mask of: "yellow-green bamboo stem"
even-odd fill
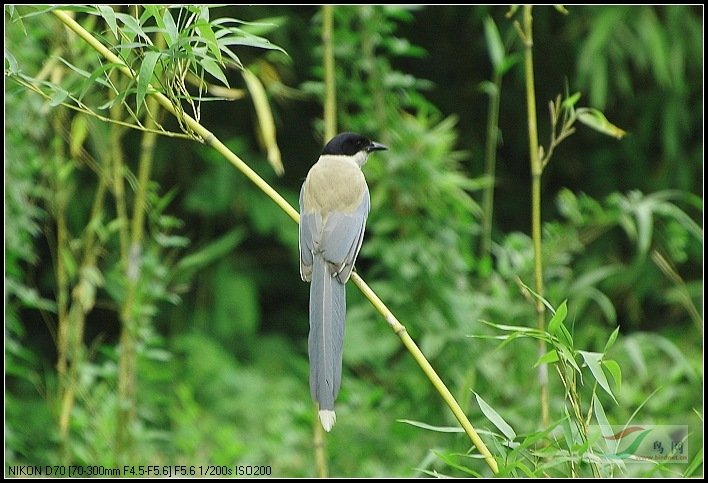
[[[352,273],[351,278],[353,282],[382,316],[396,334],[413,357],[451,410],[472,442],[483,456],[485,461],[495,474],[498,472],[498,466],[492,455],[471,424],[455,399],[429,362],[409,335],[406,329],[376,294],[357,273]]]
[[[155,98],[152,97],[147,100],[147,110],[150,116],[145,126],[150,130],[145,132],[142,139],[138,168],[137,185],[133,207],[133,215],[131,229],[130,257],[133,261],[136,256],[139,257],[143,238],[147,189],[150,177],[154,152],[157,136],[157,123],[154,117],[159,115],[160,108]]]
[[[352,279],[356,285],[380,313],[398,336],[450,408],[473,443],[483,456],[485,461],[494,473],[498,473],[498,465],[484,443],[478,435],[450,392],[417,346],[407,333],[405,328],[379,298],[358,275],[354,273]],[[181,116],[184,123],[196,134],[220,153],[268,196],[295,221],[299,223],[299,213],[285,199],[209,131],[197,121],[185,113],[179,112],[164,95],[151,89],[150,94],[156,97],[161,106],[171,113]],[[136,76],[121,60],[105,47],[87,31],[62,11],[58,10],[52,10],[54,15],[108,60],[121,66],[120,71],[131,77]]]
[[[323,24],[322,33],[322,39],[324,55],[323,61],[324,67],[324,84],[325,88],[324,107],[324,135],[326,141],[335,136],[337,131],[336,106],[336,91],[335,68],[333,41],[333,5],[324,5],[322,8]]]
[[[534,252],[534,267],[535,291],[540,296],[536,298],[537,329],[545,331],[545,306],[542,301],[544,293],[542,254],[541,207],[541,177],[543,168],[539,153],[536,106],[534,80],[533,53],[532,6],[526,4],[523,11],[523,25],[524,57],[526,88],[530,161],[532,180],[532,236]],[[540,364],[539,369],[541,420],[543,427],[547,427],[550,423],[548,383],[548,368],[547,364]],[[539,339],[539,356],[545,354],[546,350],[545,341]]]
[[[133,316],[131,285],[130,277],[128,277],[128,290],[122,303],[120,312],[121,330],[119,341],[118,380],[118,407],[115,450],[117,463],[130,461],[129,452],[132,446],[132,432],[136,410],[136,377],[137,366],[136,339],[136,322]],[[122,127],[112,124],[109,149],[111,154],[112,168],[112,184],[115,201],[119,232],[121,261],[124,270],[128,273],[132,262],[130,255],[130,226],[124,189],[124,172],[123,152],[121,146]],[[112,119],[120,119],[122,111],[120,103],[115,103],[110,110]]]
[[[315,459],[315,467],[318,478],[328,478],[328,467],[325,443],[326,440],[325,433],[319,420],[318,413],[318,408],[315,404],[313,412],[314,419],[313,420],[313,439]]]

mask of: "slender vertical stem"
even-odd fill
[[[328,466],[325,442],[325,433],[318,418],[318,409],[315,404],[314,412],[313,410],[314,415],[313,440],[315,456],[315,463],[317,476],[320,478],[328,478]]]
[[[109,148],[112,170],[112,184],[115,201],[117,217],[119,222],[118,230],[119,230],[121,260],[125,261],[128,257],[129,237],[129,227],[126,201],[125,197],[123,152],[121,146],[122,128],[116,124],[111,124],[110,129],[110,144]],[[122,109],[121,103],[115,103],[110,110],[110,117],[115,120],[120,120]]]
[[[537,120],[534,81],[533,56],[532,6],[526,4],[523,11],[523,29],[525,54],[524,58],[525,70],[530,159],[532,182],[532,234],[534,253],[534,268],[535,290],[539,296],[536,300],[537,328],[543,331],[545,327],[545,306],[541,299],[544,295],[542,255],[541,208],[541,177],[543,168],[539,154]],[[548,366],[542,363],[539,367],[541,418],[542,426],[547,427],[550,423],[548,383]],[[547,351],[545,341],[539,339],[539,356]]]
[[[336,107],[336,89],[335,64],[333,46],[333,5],[325,5],[322,7],[323,23],[322,38],[324,54],[324,84],[325,88],[324,111],[324,134],[325,140],[329,140],[336,135],[337,128]]]
[[[129,280],[128,288],[120,308],[121,331],[119,340],[118,381],[118,406],[116,432],[115,456],[118,463],[126,462],[131,459],[129,453],[132,446],[131,437],[136,408],[136,328]],[[110,128],[109,155],[112,169],[111,178],[118,222],[121,267],[127,272],[131,265],[129,253],[130,245],[130,226],[127,209],[124,186],[124,169],[123,152],[121,144],[122,128],[112,123]],[[111,119],[119,120],[122,112],[122,104],[117,101],[110,109]]]
[[[58,425],[63,463],[69,464],[69,454],[70,416],[74,403],[74,398],[75,371],[77,362],[72,351],[72,336],[74,331],[70,308],[70,283],[68,270],[65,257],[70,256],[69,240],[70,236],[66,221],[67,189],[61,178],[61,173],[66,163],[62,134],[66,117],[64,111],[60,110],[54,118],[52,124],[54,135],[53,143],[55,168],[54,175],[54,206],[56,221],[56,262],[57,308],[58,312],[57,369],[59,380],[59,406]]]

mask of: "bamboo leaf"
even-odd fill
[[[508,440],[512,441],[516,438],[516,434],[512,427],[478,394],[474,392],[476,399],[481,410],[484,414],[502,433]]]
[[[515,65],[521,61],[522,57],[518,52],[514,52],[506,55],[503,61],[498,70],[499,73],[503,75],[511,69]]]
[[[559,331],[561,326],[567,315],[567,300],[565,300],[558,308],[548,324],[548,331],[553,335],[557,335]]]
[[[150,51],[145,53],[138,77],[136,100],[136,114],[138,114],[143,103],[149,87],[152,80],[155,67],[156,64],[162,54],[160,52]]]
[[[582,94],[581,92],[578,92],[563,100],[562,105],[563,108],[568,109],[573,108],[579,100],[581,98]]]
[[[115,13],[112,7],[103,5],[100,5],[96,7],[103,18],[106,22],[110,29],[116,39],[118,38],[118,30],[116,18]]]
[[[5,47],[4,52],[4,58],[8,65],[8,70],[10,75],[15,74],[19,71],[18,67],[18,63],[15,57]]]
[[[687,478],[695,475],[700,477],[698,471],[704,466],[704,462],[703,453],[704,451],[702,447],[696,454],[693,459],[684,471],[683,476]]]
[[[65,246],[61,246],[59,249],[60,258],[69,279],[72,280],[77,276],[78,270],[78,265],[75,258],[73,254],[69,248]]]
[[[534,367],[538,367],[539,365],[546,364],[550,364],[558,362],[559,358],[557,350],[550,350],[540,357],[539,358],[534,365]]]
[[[140,37],[147,42],[151,44],[150,38],[143,30],[137,19],[130,15],[122,13],[116,13],[115,16],[124,26],[126,31],[132,34]]]
[[[574,369],[580,376],[582,379],[582,372],[575,359],[574,353],[566,346],[559,346],[558,349],[559,359],[562,359]]]
[[[82,76],[82,77],[89,78],[91,77],[91,74],[87,71],[76,66],[72,64],[63,58],[62,57],[58,57],[59,60],[66,65],[72,70]]]
[[[61,104],[69,95],[68,91],[67,91],[60,87],[56,86],[55,91],[52,95],[49,101],[49,106],[55,107]]]
[[[603,351],[606,354],[609,350],[614,344],[618,336],[619,330],[619,325],[610,335],[606,344]]]
[[[603,354],[594,352],[579,351],[584,360],[598,384],[609,394],[616,403],[618,403],[609,385],[601,365]]]
[[[238,45],[273,50],[277,50],[287,55],[286,51],[280,47],[263,38],[254,36],[240,36],[232,35],[227,37],[219,38],[219,46],[222,48],[226,46]]]
[[[79,114],[72,119],[70,133],[70,149],[69,151],[72,158],[76,158],[80,155],[85,140],[88,134],[88,122],[86,116]]]
[[[607,369],[610,373],[614,381],[618,391],[622,390],[621,389],[621,381],[622,383],[621,369],[620,365],[614,360],[603,360],[602,363]]]
[[[227,87],[229,87],[229,83],[222,70],[220,66],[214,61],[208,58],[203,58],[199,61],[199,65],[212,76],[217,79],[221,82]]]
[[[505,55],[503,43],[497,27],[494,21],[491,17],[486,17],[484,23],[485,37],[489,55],[492,65],[497,72],[499,71],[503,63]]]
[[[109,71],[120,66],[119,64],[107,63],[108,64],[103,64],[92,72],[88,78],[82,82],[82,88],[80,93],[78,99],[82,100],[88,92],[95,84],[99,84],[110,89],[112,87],[103,76]]]
[[[163,16],[163,20],[165,31],[164,36],[165,34],[166,43],[169,49],[173,46],[177,40],[179,36],[179,32],[175,22],[169,10],[170,9],[165,9]]]
[[[273,117],[265,90],[259,79],[249,69],[244,69],[242,73],[248,89],[251,95],[259,122],[258,123],[262,137],[262,140],[267,150],[268,159],[276,174],[280,176],[284,174],[284,168],[282,163],[281,154],[277,143],[275,123]]]
[[[451,427],[449,426],[435,426],[420,422],[412,420],[404,419],[399,419],[398,422],[406,423],[407,424],[424,429],[437,432],[448,433],[458,433],[464,432],[463,428],[456,426]]]
[[[576,113],[578,120],[587,126],[601,133],[608,135],[617,139],[621,139],[626,135],[625,131],[610,122],[601,111],[591,108],[579,108]]]
[[[220,63],[223,61],[219,43],[211,25],[205,21],[200,21],[195,24],[195,27],[199,34],[202,41],[206,43],[208,49],[215,58],[216,62]]]
[[[572,335],[570,333],[564,324],[560,324],[559,329],[560,327],[559,338],[567,347],[571,349],[574,347],[574,343]]]

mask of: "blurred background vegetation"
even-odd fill
[[[156,465],[271,465],[273,476],[304,477],[316,475],[313,445],[314,413],[307,382],[308,287],[299,278],[296,224],[215,151],[184,136],[150,136],[146,130],[182,131],[178,122],[145,99],[146,85],[126,80],[45,9],[5,7],[5,464]],[[542,436],[552,442],[568,434],[568,382],[550,369],[550,426],[541,427],[535,343],[520,337],[499,347],[499,325],[535,327],[533,284],[529,154],[521,42],[505,7],[334,7],[338,129],[362,132],[391,148],[372,157],[365,168],[373,205],[357,270],[405,325],[500,460],[515,446],[503,443],[496,417],[477,403],[475,392],[520,435]],[[586,352],[580,393],[589,421],[596,400],[610,423],[689,425],[689,465],[628,465],[615,475],[701,475],[703,434],[703,97],[703,7],[609,7],[534,8],[534,53],[540,141],[546,146],[551,132],[546,105],[559,94],[583,93],[578,104],[598,109],[629,134],[620,141],[581,126],[557,148],[542,177],[544,296],[554,308],[567,299],[567,325],[575,349],[602,354],[617,363],[606,367],[612,391],[596,392],[598,379]],[[320,7],[236,6],[213,8],[84,8],[72,12],[78,23],[179,102],[295,206],[300,185],[323,145],[322,13]],[[452,428],[455,420],[396,337],[360,293],[350,285],[342,383],[336,428],[326,437],[326,459],[331,476],[401,476],[490,474],[463,434],[424,427]],[[578,447],[569,443],[523,454],[511,475],[591,475]],[[499,94],[495,172],[485,170],[490,95]],[[492,68],[501,44],[506,63],[502,73]],[[248,68],[222,69],[210,56]],[[485,216],[491,220],[490,244],[483,244]],[[233,56],[210,49],[221,38]],[[494,186],[493,211],[482,200]],[[211,87],[199,89],[200,74]],[[605,344],[617,327],[615,344]]]

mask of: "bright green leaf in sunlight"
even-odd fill
[[[219,41],[220,46],[225,46],[238,45],[273,50],[277,50],[283,53],[287,53],[282,48],[269,42],[267,39],[255,36],[243,36],[231,35],[231,36],[220,38]]]
[[[210,59],[206,58],[202,58],[199,63],[206,71],[221,82],[227,87],[229,87],[229,83],[224,74],[223,71],[216,62]]]
[[[595,352],[579,351],[584,360],[598,384],[609,394],[616,403],[617,402],[607,380],[601,365],[603,354]]]
[[[558,308],[548,324],[548,330],[552,335],[556,335],[560,329],[560,327],[563,323],[567,315],[567,301],[564,301]]]
[[[196,28],[202,41],[205,42],[209,50],[212,54],[217,62],[222,62],[222,57],[217,38],[210,23],[204,21],[200,21],[195,24]]]
[[[140,37],[147,42],[152,43],[149,37],[143,30],[137,19],[131,15],[126,14],[122,13],[116,13],[115,16],[125,26],[124,30],[132,34]]]
[[[10,74],[14,74],[18,72],[18,64],[16,58],[12,55],[13,54],[6,49],[5,47],[4,52],[4,58],[8,65],[9,71]]]
[[[481,410],[484,414],[502,433],[508,440],[513,440],[516,438],[516,434],[512,427],[487,403],[484,400],[477,392],[474,393]]]
[[[479,85],[479,89],[486,94],[490,96],[494,96],[498,95],[499,91],[498,87],[492,82],[490,81],[482,81]]]
[[[534,365],[535,368],[542,364],[550,364],[558,362],[559,358],[557,350],[550,350],[540,357],[539,358]]]
[[[74,116],[71,123],[70,134],[70,149],[69,151],[72,158],[80,157],[84,142],[88,135],[88,120],[86,116],[79,113],[78,115]]]
[[[579,100],[581,98],[582,94],[581,92],[577,92],[571,96],[564,99],[562,103],[562,107],[565,109],[573,108]]]
[[[617,139],[621,139],[626,135],[626,131],[623,130],[610,122],[601,111],[591,108],[579,108],[576,112],[577,118],[580,122],[597,131],[615,138]]]
[[[499,71],[505,56],[503,43],[495,22],[491,17],[487,17],[484,22],[485,34],[488,52],[493,66],[496,71]]]
[[[565,326],[562,322],[559,326],[559,332],[558,336],[564,345],[569,348],[574,348],[574,343],[573,338],[569,330]]]
[[[256,36],[262,36],[270,33],[286,24],[288,17],[282,16],[280,17],[271,17],[263,18],[256,22],[249,22],[241,20],[229,19],[241,24],[241,29],[248,34]],[[217,23],[216,19],[213,23]]]
[[[139,112],[144,100],[153,77],[155,66],[161,55],[160,52],[151,51],[145,53],[138,77],[136,100],[136,114]]]
[[[614,344],[615,343],[619,333],[619,325],[610,335],[606,344],[603,353],[607,353],[609,350]]]
[[[456,426],[435,426],[425,423],[417,421],[405,419],[399,419],[398,422],[406,423],[407,424],[424,429],[437,432],[450,433],[464,432],[463,428]]]
[[[164,24],[165,32],[165,38],[167,46],[170,47],[176,42],[179,36],[179,32],[174,20],[169,10],[170,9],[165,9],[162,19]]]
[[[268,160],[278,176],[284,174],[284,168],[282,163],[281,154],[276,138],[276,131],[275,124],[266,92],[259,78],[248,69],[244,69],[242,73],[253,102],[258,119],[258,125],[261,133],[262,141],[266,148]]]
[[[108,25],[115,38],[118,38],[118,30],[116,18],[114,10],[109,6],[102,5],[96,7],[101,15]]]
[[[617,386],[617,391],[621,390],[621,384],[622,380],[621,369],[620,365],[614,360],[603,360],[602,363],[609,372],[615,382],[616,388]]]
[[[697,473],[702,469],[704,465],[703,456],[703,448],[700,448],[693,459],[684,471],[683,476],[686,477],[699,476],[703,473]]]
[[[558,351],[559,359],[561,359],[566,363],[572,367],[579,375],[582,380],[582,372],[580,368],[575,360],[575,354],[568,348],[572,346],[559,346]]]
[[[78,266],[76,260],[74,256],[68,248],[62,246],[59,252],[61,261],[66,272],[69,278],[72,279],[77,275],[78,270]]]
[[[610,438],[613,436],[612,429],[603,407],[599,399],[596,394],[593,394],[593,408],[597,422],[601,426],[601,431],[604,437]]]
[[[91,73],[74,65],[70,62],[62,57],[59,57],[59,61],[60,61],[72,70],[81,76],[87,78],[91,77]]]
[[[57,86],[56,90],[49,100],[49,106],[55,107],[61,104],[69,95],[67,91]]]

